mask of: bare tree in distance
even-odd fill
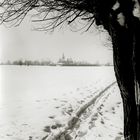
[[[140,56],[139,52],[140,44],[140,0],[2,0],[0,4],[0,20],[2,24],[8,23],[18,26],[23,20],[29,12],[34,10],[36,11],[32,12],[33,16],[38,18],[32,21],[39,23],[42,27],[38,27],[38,30],[48,31],[49,30],[53,30],[59,27],[64,26],[68,23],[70,25],[76,21],[84,20],[83,28],[87,31],[91,28],[94,23],[97,25],[102,25],[109,34],[112,40],[113,48],[114,69],[118,85],[120,89],[123,102],[124,118],[124,138],[127,140],[140,140],[140,78]]]

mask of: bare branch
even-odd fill
[[[29,12],[30,11],[34,9],[36,11],[34,15],[33,13],[33,18],[32,22],[37,22],[43,27],[39,27],[36,29],[41,30],[51,30],[61,25],[65,22],[68,24],[70,24],[77,20],[75,19],[87,20],[87,21],[92,23],[91,21],[94,17],[93,12],[94,14],[94,8],[89,8],[89,2],[85,0],[3,0],[0,4],[0,23],[4,23],[5,24],[11,23],[12,25],[17,26],[22,22],[25,17]],[[41,25],[42,23],[43,25],[43,26]]]

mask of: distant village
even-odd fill
[[[0,64],[3,65],[20,65],[20,66],[24,65],[28,66],[33,65],[48,66],[112,66],[112,64],[108,62],[109,63],[104,64],[100,64],[98,61],[94,63],[90,63],[85,61],[76,61],[71,58],[69,58],[65,57],[64,52],[57,62],[54,62],[50,60],[45,60],[41,61],[35,60],[36,61],[30,60],[21,60],[23,59],[12,61],[8,60],[7,62],[1,62]]]

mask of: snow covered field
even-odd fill
[[[54,67],[42,66],[44,67],[34,66],[30,67],[24,66],[0,66],[1,81],[0,84],[0,140],[40,140],[45,137],[51,133],[57,132],[66,125],[69,119],[76,113],[78,109],[97,95],[106,87],[110,84],[115,81],[113,67]],[[71,136],[78,140],[121,140],[122,131],[122,127],[123,122],[121,100],[118,88],[116,83],[115,85],[111,87],[103,97],[86,111],[81,117],[79,126],[72,131]]]

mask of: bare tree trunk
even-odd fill
[[[134,54],[135,52],[135,69],[136,73],[135,84],[135,97],[137,108],[137,140],[140,140],[140,53],[139,55],[140,51],[140,20],[137,20],[135,27],[136,28],[135,31],[135,36],[136,40]]]
[[[112,38],[113,48],[114,64],[114,68],[118,85],[120,89],[123,102],[124,118],[124,136],[126,140],[140,140],[140,118],[139,120],[140,114],[140,103],[139,99],[140,95],[140,61],[140,56],[139,52],[140,42],[140,32],[139,34],[140,28],[140,21],[136,20],[134,20],[134,25],[128,26],[127,28],[125,27],[120,26],[117,22],[112,24],[114,25],[112,27],[109,31],[110,34]]]

